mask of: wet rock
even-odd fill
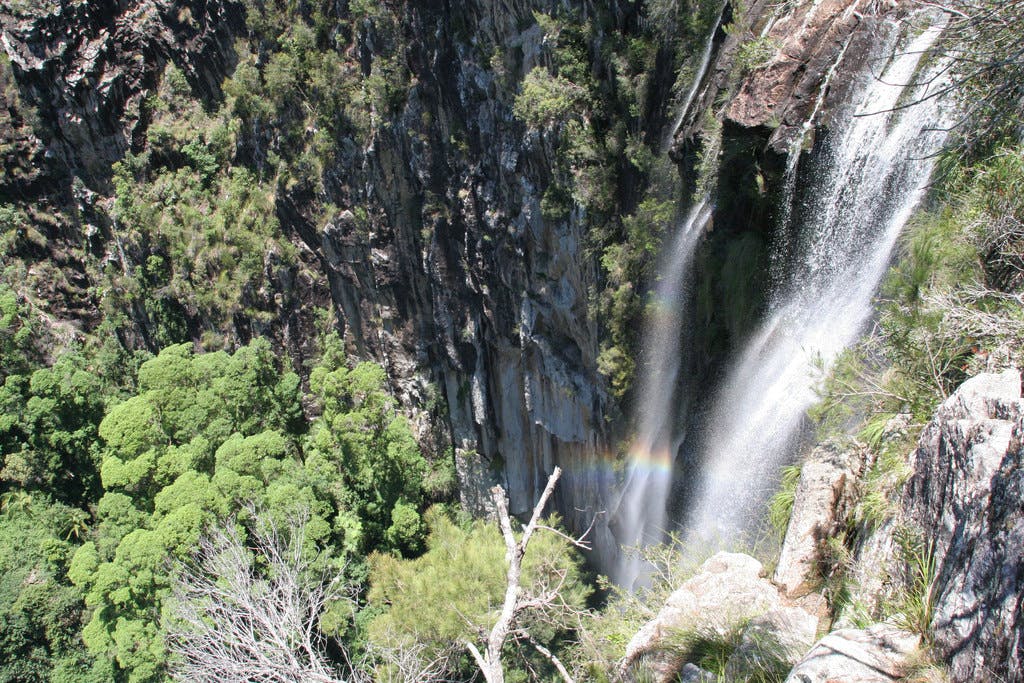
[[[911,660],[918,647],[920,637],[886,624],[877,624],[865,630],[847,629],[832,632],[820,639],[794,668],[786,679],[786,683],[887,683],[901,679],[906,673]]]
[[[843,449],[833,444],[827,444],[815,450],[803,465],[795,494],[792,513],[773,580],[792,597],[807,593],[820,578],[818,574],[822,542],[837,531],[844,523],[856,496],[856,484],[864,463],[863,453],[852,449]]]
[[[855,6],[862,4],[853,0],[825,0],[814,3],[800,3],[795,10],[771,22],[763,41],[765,47],[776,49],[774,55],[744,80],[737,96],[730,105],[727,115],[731,120],[745,127],[762,126],[772,119],[795,123],[806,118],[828,71],[837,60],[843,57],[844,50],[862,19]]]

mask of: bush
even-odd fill
[[[795,496],[801,473],[801,465],[796,464],[783,467],[780,488],[772,497],[769,502],[769,522],[776,533],[781,537],[785,536],[789,523],[795,501]]]
[[[581,102],[583,97],[583,90],[572,82],[560,76],[551,75],[544,67],[535,67],[524,77],[519,94],[515,98],[513,110],[517,117],[531,127],[538,129],[565,122]]]

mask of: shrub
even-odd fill
[[[553,75],[542,67],[535,67],[524,77],[519,94],[515,98],[513,110],[517,117],[531,127],[540,129],[558,123],[565,122],[574,111],[583,98],[583,92],[581,88],[563,77]]]

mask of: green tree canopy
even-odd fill
[[[462,656],[466,651],[465,643],[490,630],[502,606],[506,585],[505,545],[496,524],[483,520],[458,525],[435,507],[426,514],[430,529],[426,553],[415,559],[403,559],[387,554],[372,554],[369,599],[371,609],[381,610],[368,626],[369,641],[381,651],[413,643],[427,647],[426,659],[451,654],[470,673],[475,665]],[[558,609],[547,609],[525,614],[520,626],[539,642],[550,644],[573,623],[571,616],[573,610],[582,610],[590,589],[583,580],[580,556],[572,545],[560,536],[542,531],[533,536],[524,558],[522,588],[524,595],[543,595],[557,586],[560,597]],[[545,523],[555,527],[559,521],[555,517]]]

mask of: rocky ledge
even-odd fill
[[[762,680],[767,671],[789,683],[887,683],[905,678],[915,665],[932,658],[947,666],[952,683],[986,680],[1024,681],[1024,612],[1024,409],[1020,372],[1013,369],[970,378],[940,406],[931,422],[926,425],[909,460],[910,475],[888,519],[870,526],[860,523],[847,572],[848,600],[831,615],[834,628],[815,642],[823,598],[812,591],[822,585],[826,538],[857,527],[853,513],[868,455],[861,449],[845,452],[831,443],[816,450],[803,466],[790,523],[773,582],[764,577],[761,563],[745,554],[718,553],[672,594],[656,617],[642,627],[628,645],[621,666],[621,681],[723,680],[699,668],[694,643],[716,640],[732,649],[723,673],[726,681]],[[882,596],[906,595],[912,589],[923,593],[924,623],[882,607]],[[904,547],[911,536],[926,568],[927,588],[910,586],[916,575]],[[922,651],[922,635],[900,627],[912,625],[927,633],[929,650]],[[893,420],[892,430],[905,429],[905,421]]]

